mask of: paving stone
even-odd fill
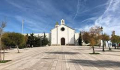
[[[92,49],[88,46],[51,46],[49,47],[44,47],[30,48],[19,50],[23,53],[16,53],[16,50],[8,50],[9,53],[6,53],[6,58],[4,59],[8,59],[13,60],[9,62],[4,64],[0,64],[0,70],[120,70],[120,49],[112,49],[112,51],[108,51],[108,48],[105,48],[106,52],[102,52],[102,47],[100,48],[96,47],[95,50],[95,51],[101,53],[97,55],[94,55],[88,54],[92,52]]]

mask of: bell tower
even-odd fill
[[[63,18],[61,21],[61,25],[65,25],[65,20]]]

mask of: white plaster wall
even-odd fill
[[[65,38],[65,44],[74,44],[74,37],[75,31],[72,29],[71,29],[68,27],[64,25],[60,25],[58,28],[58,44],[62,45],[61,44],[61,39],[62,37]],[[63,27],[66,29],[63,31],[61,31],[62,26]]]
[[[101,46],[103,46],[103,41],[101,39]]]
[[[57,44],[57,28],[55,28],[51,30],[51,46],[53,44]]]
[[[45,33],[46,37],[46,39],[47,37],[50,42],[51,39],[51,34],[49,33]],[[34,36],[38,37],[39,36],[44,36],[44,33],[35,33]]]
[[[67,27],[63,25],[60,25],[58,28],[58,44],[62,45],[61,44],[61,39],[62,37],[65,38],[65,44],[69,42],[68,41],[67,38],[68,40],[67,35]],[[62,26],[63,27],[66,29],[63,31],[61,31]]]
[[[78,44],[79,33],[75,33],[75,45],[79,45]]]
[[[79,33],[75,33],[75,39],[76,41],[79,37]]]
[[[68,28],[69,32],[68,30],[69,34],[68,32],[69,36],[69,44],[75,44],[75,30],[74,30],[70,28]]]

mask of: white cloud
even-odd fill
[[[22,25],[22,20],[24,20],[24,23],[25,27],[29,29],[30,30],[34,31],[35,32],[39,32],[43,31],[43,24],[38,24],[43,22],[33,20],[33,19],[28,18],[20,16],[15,16],[16,19],[20,22],[21,22]],[[40,28],[40,26],[41,26],[41,27]]]
[[[89,30],[90,27],[94,25],[98,25],[103,27],[104,28],[104,32],[110,35],[111,35],[112,31],[114,30],[118,36],[119,34],[120,36],[120,31],[119,33],[120,27],[120,0],[109,0],[108,2],[109,4],[106,9],[104,13],[97,19],[96,19],[94,24],[90,26],[88,26],[88,25],[83,28],[83,30]]]
[[[120,30],[120,15],[119,17],[120,13],[120,0],[109,0],[109,4],[107,8],[103,14],[104,15],[102,15],[95,21],[95,25],[99,25],[104,27],[104,32],[109,34],[110,35],[113,30],[116,31],[117,36],[118,35],[120,35],[119,28]]]
[[[80,0],[78,0],[77,9],[76,13],[73,19],[73,21],[76,17],[79,11]]]

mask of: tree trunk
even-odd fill
[[[1,50],[1,45],[0,47],[0,61],[2,60],[1,57],[1,53],[2,55]]]
[[[2,52],[1,40],[1,33],[0,35],[0,61],[2,61],[2,57],[1,56],[2,54],[1,50]]]
[[[3,62],[5,58],[5,49],[3,49]]]
[[[16,45],[18,52],[18,54],[19,52],[20,54],[19,49],[18,45]]]
[[[94,46],[92,47],[93,49],[93,55],[95,53]]]
[[[111,49],[111,45],[112,44],[108,43],[108,41],[107,41],[109,49],[110,51]]]
[[[109,45],[109,50],[111,50],[110,46]]]
[[[105,51],[104,48],[104,40],[103,43],[103,53]]]
[[[101,45],[99,43],[99,49]]]
[[[115,50],[116,48],[116,43],[115,45]]]

